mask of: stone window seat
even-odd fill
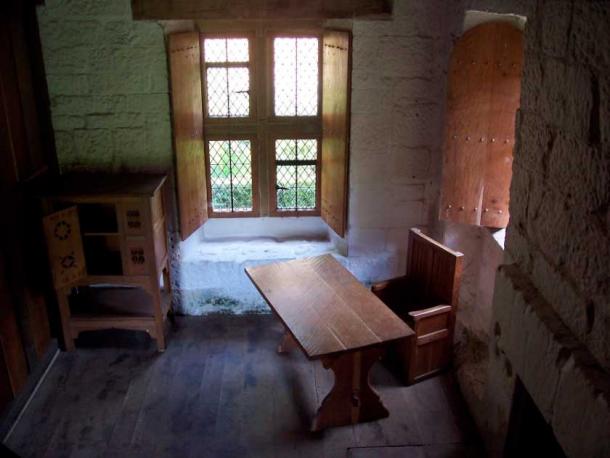
[[[269,308],[245,274],[244,269],[248,266],[289,260],[331,253],[364,284],[392,277],[398,261],[395,253],[386,252],[372,253],[365,256],[355,256],[347,257],[340,255],[330,240],[282,240],[258,237],[250,239],[219,241],[203,241],[189,247],[188,251],[183,251],[179,264],[179,279],[175,293],[177,297],[176,311],[188,315],[202,315],[212,313],[269,313]]]
[[[328,253],[337,253],[331,242],[326,240],[280,240],[272,238],[258,238],[221,241],[202,241],[183,252],[179,266],[179,281],[178,286],[179,302],[178,311],[190,315],[199,315],[216,312],[240,313],[251,312],[267,312],[268,308],[258,292],[244,273],[244,268],[248,266],[321,255]]]
[[[218,312],[227,313],[269,313],[269,308],[245,274],[244,269],[248,266],[289,260],[331,253],[364,284],[395,276],[398,263],[397,254],[383,251],[348,257],[342,255],[330,239],[328,229],[321,219],[316,217],[288,218],[239,218],[211,219],[188,239],[180,244],[180,256],[175,267],[175,287],[174,291],[176,312],[191,315],[201,315]]]

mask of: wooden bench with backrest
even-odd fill
[[[409,234],[406,275],[372,285],[372,292],[415,330],[415,338],[397,342],[393,345],[388,356],[388,361],[398,368],[404,380],[410,384],[444,369],[451,362],[453,336],[462,269],[463,254],[452,250],[424,234],[418,229],[412,228]]]

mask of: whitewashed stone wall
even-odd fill
[[[451,41],[450,33],[444,25],[444,1],[422,1],[397,0],[394,4],[392,21],[376,21],[354,20],[353,25],[353,53],[349,207],[347,244],[350,257],[370,256],[382,252],[393,253],[393,275],[403,273],[405,266],[405,253],[409,228],[416,226],[428,226],[436,212],[435,207],[438,191],[438,182],[445,87],[445,73]]]
[[[130,0],[47,0],[37,11],[51,106],[52,119],[59,163],[62,170],[143,171],[164,171],[172,168],[172,153],[166,55],[162,28],[157,23],[131,20]]]

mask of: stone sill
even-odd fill
[[[487,228],[492,237],[501,249],[504,250],[505,248],[506,228],[496,229],[491,228]]]

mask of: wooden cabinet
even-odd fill
[[[43,221],[54,285],[57,294],[66,350],[74,349],[74,340],[82,331],[115,328],[147,331],[156,340],[159,351],[165,350],[164,323],[170,308],[170,284],[166,222],[163,195],[163,186],[166,177],[161,175],[126,174],[118,175],[85,174],[72,174],[63,176],[46,188],[44,194],[45,217]]]

